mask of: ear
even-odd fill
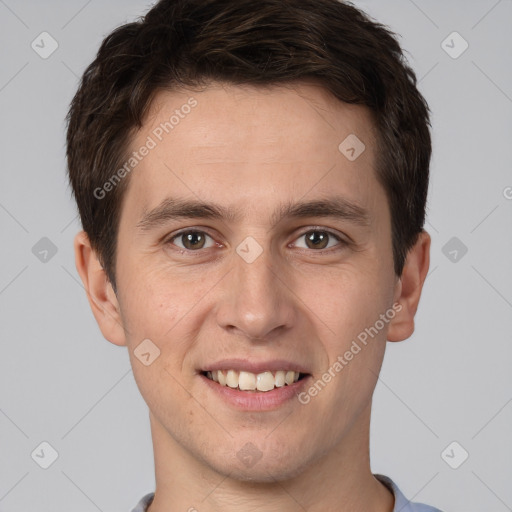
[[[82,230],[75,237],[74,241],[75,261],[76,267],[84,286],[93,314],[104,337],[113,344],[121,346],[126,345],[125,331],[122,322],[118,300],[105,272],[98,259],[96,253],[92,248],[87,234]]]
[[[429,268],[430,260],[430,253],[431,237],[426,231],[422,231],[419,235],[416,243],[408,252],[403,271],[401,276],[397,282],[395,292],[394,304],[399,303],[401,308],[390,323],[387,336],[388,341],[402,341],[410,337],[414,331],[414,319],[418,306],[424,282]]]

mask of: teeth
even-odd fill
[[[208,372],[217,374],[218,383],[223,386],[226,386],[227,383],[226,374],[220,371],[215,371],[217,372]]]
[[[282,371],[277,371],[275,375],[275,386],[278,387],[283,387],[285,384],[285,376],[286,372]]]
[[[241,371],[238,378],[238,386],[240,390],[256,390],[256,380],[257,380],[255,375],[249,372]],[[229,386],[232,387],[234,386]]]
[[[239,381],[239,373],[233,370],[229,370],[227,373],[226,382],[227,386],[234,388],[238,387]]]
[[[257,375],[257,383],[256,388],[260,391],[269,391],[275,388],[275,379],[272,373],[267,371],[268,372],[261,373]]]
[[[290,385],[298,381],[301,373],[294,371],[285,371],[281,370],[274,373],[267,371],[257,374],[244,371],[238,372],[234,370],[220,370],[216,371],[209,371],[205,374],[209,379],[219,383],[222,386],[227,386],[234,389],[237,388],[244,391],[260,391],[264,392],[269,391],[277,387],[282,387],[286,385]]]

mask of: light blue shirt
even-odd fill
[[[395,503],[393,512],[443,512],[438,509],[427,505],[411,502],[405,497],[396,485],[391,479],[383,475],[375,474],[374,476],[390,489],[393,493],[395,498]],[[132,512],[146,512],[148,507],[152,502],[154,497],[154,493],[149,493],[142,498]]]

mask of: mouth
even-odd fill
[[[256,374],[248,371],[239,371],[232,369],[223,370],[201,371],[201,374],[208,379],[215,382],[221,386],[230,388],[235,390],[258,393],[265,393],[275,389],[293,385],[295,383],[306,378],[310,375],[299,371],[290,370],[264,371]]]

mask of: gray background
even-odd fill
[[[512,392],[510,367],[512,320],[512,170],[512,32],[512,4],[511,0],[461,1],[356,1],[358,6],[402,36],[400,40],[419,79],[419,87],[432,109],[434,151],[427,228],[433,237],[431,265],[417,317],[416,333],[406,342],[389,345],[375,395],[371,445],[373,471],[392,476],[409,498],[430,503],[448,511],[497,512],[512,510]],[[0,221],[2,235],[0,277],[1,352],[0,365],[0,511],[130,511],[142,495],[154,489],[154,469],[147,408],[136,387],[126,350],[105,341],[96,325],[74,266],[72,240],[79,227],[65,174],[65,114],[82,72],[92,59],[103,37],[118,25],[146,12],[149,1],[31,1],[0,0],[0,68],[1,154]],[[45,30],[59,43],[56,51],[44,60],[30,45]],[[43,460],[40,444],[46,440],[58,453],[58,458],[47,470],[39,467]],[[455,30],[470,44],[465,53],[453,58],[463,47],[460,38],[442,42]],[[50,252],[44,237],[52,241],[57,252]],[[463,459],[465,449],[470,457],[456,469]],[[48,462],[51,451],[42,447]]]

